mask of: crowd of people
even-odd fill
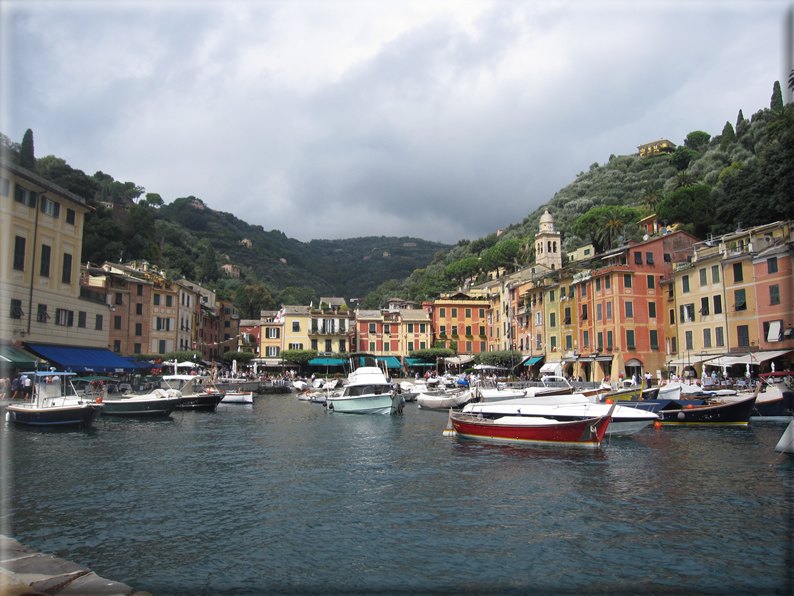
[[[27,401],[32,397],[32,382],[31,378],[24,374],[12,378],[0,379],[0,398],[4,400],[10,400],[17,399]]]

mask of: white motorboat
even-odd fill
[[[449,392],[440,392],[434,395],[420,394],[417,396],[416,400],[420,408],[427,409],[448,411],[450,408],[455,409],[459,408],[469,403],[482,400],[477,387],[463,391]]]
[[[253,404],[253,396],[252,392],[232,391],[234,392],[226,392],[222,399],[221,398],[221,403],[227,404],[231,403],[238,404]]]
[[[377,366],[377,359],[375,359],[375,366],[361,366],[349,374],[348,381],[341,395],[329,395],[326,399],[326,405],[329,410],[342,413],[377,414],[388,415],[402,410],[403,398],[393,390],[390,382],[383,371]]]
[[[95,422],[104,407],[100,401],[77,395],[69,377],[75,377],[75,372],[34,371],[22,373],[32,378],[32,393],[30,402],[7,405],[6,410],[6,420],[14,423],[42,427],[65,426],[76,426],[89,427]]]
[[[476,386],[481,396],[482,400],[486,402],[493,401],[500,401],[517,398],[526,397],[526,389],[518,389],[509,387],[503,383],[497,383],[490,379],[484,379],[473,382]]]
[[[514,399],[501,402],[490,402],[469,404],[463,407],[463,412],[494,419],[504,416],[520,416],[548,418],[559,421],[571,421],[606,416],[612,405],[604,403],[593,403],[586,395],[575,393],[574,394],[552,395]],[[658,414],[639,408],[617,405],[614,409],[607,434],[618,436],[633,435],[659,419]]]
[[[181,392],[182,402],[174,409],[183,410],[214,410],[226,394],[214,387],[210,378],[193,375],[168,375],[161,377],[166,387],[160,387],[167,390],[172,389]]]

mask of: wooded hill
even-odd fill
[[[371,309],[393,295],[408,300],[426,299],[436,292],[455,287],[468,279],[472,284],[488,281],[496,270],[509,272],[534,262],[534,238],[542,214],[547,209],[554,215],[556,228],[562,232],[564,252],[593,242],[597,251],[613,247],[624,239],[642,239],[636,221],[655,212],[661,223],[681,223],[684,229],[703,239],[709,234],[723,234],[735,230],[739,224],[745,228],[794,217],[794,104],[783,105],[780,84],[775,82],[769,108],[761,109],[746,120],[740,108],[735,121],[728,120],[719,135],[694,130],[685,140],[669,139],[678,145],[674,151],[641,159],[638,154],[612,156],[603,164],[596,163],[520,222],[507,227],[499,238],[494,234],[472,242],[462,241],[444,258],[402,280],[393,280],[378,288],[361,303]],[[657,139],[637,139],[648,143]],[[794,74],[789,84],[794,87]]]

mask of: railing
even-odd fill
[[[85,286],[80,286],[80,297],[103,304],[106,304],[106,294],[102,293],[92,290]]]

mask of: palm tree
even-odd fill
[[[689,174],[687,170],[683,170],[677,174],[677,180],[674,189],[676,189],[694,186],[697,181]]]
[[[625,224],[618,209],[612,208],[606,213],[601,221],[600,229],[597,233],[598,239],[603,245],[606,250],[613,248],[617,243],[623,232]]]
[[[656,184],[650,184],[645,188],[645,193],[643,197],[643,202],[648,206],[650,210],[655,211],[656,206],[660,203],[663,197],[661,190]]]

